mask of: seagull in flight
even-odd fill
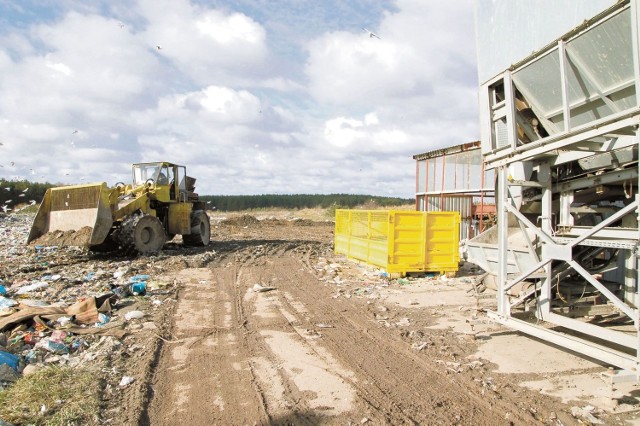
[[[77,134],[78,132],[78,130],[76,129],[71,133],[73,134]]]
[[[162,47],[160,45],[156,45],[157,50],[162,50]]]
[[[363,27],[362,26],[362,30],[368,33],[370,38],[376,37],[375,38],[381,39],[378,35],[371,31]]]

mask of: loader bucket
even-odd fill
[[[105,182],[93,184],[61,187],[48,189],[33,222],[27,241],[42,245],[79,246],[88,247],[98,245],[104,242],[111,229],[113,222],[109,201],[109,191]]]

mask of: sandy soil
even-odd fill
[[[153,294],[118,304],[113,321],[136,309],[145,312],[143,319],[124,322],[125,338],[96,337],[89,350],[99,355],[103,404],[97,424],[130,425],[290,425],[398,425],[402,424],[441,425],[563,425],[586,424],[639,425],[640,391],[635,383],[609,384],[609,368],[504,328],[488,319],[485,310],[495,307],[495,294],[488,290],[476,295],[474,283],[482,272],[468,263],[452,278],[429,275],[390,280],[378,270],[333,254],[333,223],[316,211],[232,215],[212,214],[212,244],[204,248],[183,248],[179,237],[166,244],[161,255],[131,259],[121,256],[68,250],[37,252],[25,263],[20,255],[9,258],[1,265],[6,281],[29,282],[45,273],[79,278],[92,271],[104,278],[118,270],[146,274],[160,287]],[[125,388],[118,384],[125,375],[135,379]],[[79,297],[85,284],[75,284],[78,292]]]
[[[585,424],[602,419],[608,424],[633,424],[637,403],[635,386],[612,389],[599,376],[607,368],[502,328],[488,320],[483,311],[494,303],[491,295],[474,295],[472,283],[478,271],[467,265],[453,279],[423,277],[407,280],[387,280],[376,270],[332,254],[333,223],[302,219],[237,216],[213,219],[213,244],[204,250],[199,262],[179,262],[179,249],[162,279],[177,282],[180,289],[152,350],[135,362],[145,378],[129,391],[128,405],[113,418],[114,422],[160,425],[187,424],[261,425],[440,424],[488,425],[507,424]],[[587,410],[586,418],[575,410]]]

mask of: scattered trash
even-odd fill
[[[135,319],[139,319],[143,318],[145,314],[142,311],[136,310],[132,311],[130,311],[125,314],[124,316],[127,321],[129,321]]]
[[[18,369],[19,359],[20,358],[15,355],[5,351],[0,351],[0,365],[7,365],[11,367],[12,369],[16,370]]]
[[[315,325],[319,328],[325,329],[330,328],[336,328],[332,325],[323,323],[320,323]]]
[[[134,378],[130,376],[123,376],[119,384],[120,387],[123,388],[128,386],[135,381],[135,378]]]
[[[136,296],[140,295],[144,295],[146,292],[146,283],[144,282],[135,282],[130,284],[130,290],[132,295]]]
[[[61,327],[64,327],[72,323],[72,317],[67,316],[64,316],[57,318],[56,321]]]
[[[413,344],[412,343],[412,348],[417,351],[419,352],[423,350],[429,346],[430,344],[430,342],[417,342]]]
[[[254,292],[266,292],[274,290],[276,290],[276,288],[274,287],[263,286],[260,284],[255,284],[252,289],[253,289]]]
[[[408,326],[410,325],[410,321],[409,318],[405,318],[407,317],[403,318],[399,321],[395,323],[398,326]]]
[[[56,354],[60,354],[60,355],[69,353],[69,349],[64,343],[54,340],[51,338],[42,338],[37,344],[36,342],[35,348],[41,348],[49,352]]]
[[[592,414],[595,410],[595,407],[592,406],[578,407],[575,406],[571,408],[571,413],[573,417],[584,420],[593,425],[605,424],[604,422],[596,417]]]
[[[19,288],[16,292],[17,295],[20,295],[47,288],[50,285],[46,282],[42,281],[40,282],[36,282],[32,284],[26,285]]]
[[[103,313],[99,313],[98,316],[98,320],[95,324],[96,327],[101,327],[107,324],[110,320],[109,316]]]
[[[3,309],[12,307],[17,305],[19,303],[14,300],[3,296],[0,296],[0,309]]]

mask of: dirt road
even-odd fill
[[[243,425],[292,424],[476,424],[574,424],[563,403],[515,385],[490,373],[487,363],[466,358],[477,348],[473,335],[458,335],[447,329],[432,328],[438,318],[438,308],[409,309],[380,296],[376,289],[392,290],[402,284],[364,273],[362,267],[332,256],[332,223],[257,220],[248,216],[221,222],[214,230],[215,243],[207,249],[213,254],[199,267],[176,268],[164,278],[180,283],[180,290],[148,382],[148,397],[139,414],[141,424]]]
[[[177,237],[157,256],[131,258],[116,254],[91,253],[77,248],[52,248],[24,246],[30,217],[0,217],[0,278],[11,296],[26,306],[61,303],[65,305],[127,287],[132,278],[148,276],[146,295],[125,295],[116,301],[106,319],[106,326],[63,341],[70,353],[62,356],[39,349],[19,338],[32,324],[28,321],[3,331],[14,353],[32,355],[29,362],[38,368],[51,365],[90,369],[95,374],[100,410],[87,424],[132,425],[397,425],[401,424],[440,425],[564,425],[587,424],[639,425],[640,395],[637,383],[611,385],[605,379],[608,368],[507,329],[487,319],[486,310],[495,308],[495,292],[475,293],[473,282],[481,271],[466,263],[453,278],[428,275],[392,280],[376,269],[333,254],[333,222],[318,217],[295,220],[288,211],[273,217],[212,214],[213,244],[204,248],[184,248]],[[48,339],[54,331],[40,331],[37,338]],[[41,401],[32,401],[35,412],[40,412]],[[30,286],[35,288],[23,296],[19,293]],[[47,418],[38,417],[39,424],[46,424]]]

